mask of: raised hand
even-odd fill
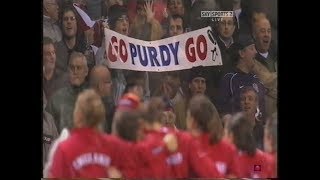
[[[152,19],[153,19],[155,14],[153,10],[152,9],[153,5],[153,1],[148,1],[144,6],[144,7],[146,14],[147,22],[150,23]]]

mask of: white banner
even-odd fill
[[[184,34],[156,41],[144,41],[128,37],[113,31],[105,28],[106,52],[108,67],[115,69],[123,69],[139,71],[155,71],[153,72],[171,71],[187,69],[198,66],[213,66],[222,65],[221,53],[217,43],[212,34],[212,31],[210,27],[206,27],[198,30],[189,32]]]

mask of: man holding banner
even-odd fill
[[[129,34],[129,23],[127,13],[127,9],[123,6],[116,4],[109,8],[108,15],[108,20],[111,31],[112,30],[115,32],[122,34],[120,35],[128,36]],[[114,90],[113,93],[113,98],[116,106],[125,89],[127,82],[126,84],[125,72],[121,69],[123,68],[115,69],[114,69],[109,66],[111,69],[112,78]],[[106,55],[108,51],[104,51],[104,60],[108,62],[108,58]],[[107,32],[106,34],[105,32],[105,36],[108,36]]]

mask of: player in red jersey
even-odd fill
[[[178,131],[164,127],[161,122],[161,119],[165,110],[165,104],[161,98],[151,98],[149,102],[146,104],[144,120],[145,137],[143,143],[145,148],[141,154],[147,157],[146,161],[144,163],[151,167],[152,177],[157,178],[188,178],[192,177],[209,178],[221,177],[221,175],[213,164],[209,157],[201,149],[197,141],[195,141],[189,133]],[[167,151],[171,148],[165,149],[161,148],[161,144],[164,136],[169,133],[174,134],[178,142],[175,150]]]
[[[124,112],[135,110],[140,108],[142,104],[141,102],[141,98],[143,95],[143,88],[141,84],[137,83],[131,83],[126,86],[125,92],[119,100],[117,104],[115,113],[113,118],[112,129],[112,134],[114,134],[116,135],[117,133],[115,125],[118,120],[118,117]]]
[[[190,101],[189,107],[187,113],[187,127],[192,136],[200,142],[200,147],[206,152],[213,162],[212,165],[216,167],[219,172],[225,177],[232,177],[233,171],[233,162],[236,151],[234,145],[227,141],[223,139],[223,129],[222,122],[220,118],[217,110],[213,103],[209,99],[203,95],[198,95],[193,97]]]
[[[154,140],[148,141],[141,141],[144,135],[142,125],[142,115],[140,109],[132,107],[131,110],[120,113],[117,120],[115,124],[116,131],[118,136],[113,136],[116,142],[117,140],[118,150],[121,155],[120,159],[121,163],[119,166],[119,169],[123,175],[124,178],[144,179],[145,178],[164,178],[169,177],[164,175],[166,171],[157,165],[159,161],[154,159],[150,160],[149,158],[153,155],[154,151],[149,151],[150,147],[157,146],[158,151],[159,150],[167,151],[171,149],[170,143],[177,143],[172,141],[172,137],[166,134],[162,135],[155,142]],[[147,162],[152,162],[152,164],[145,163]]]
[[[75,106],[74,115],[74,128],[67,139],[58,144],[58,146],[53,156],[53,161],[51,165],[49,165],[49,178],[92,178],[111,177],[107,170],[114,169],[110,166],[118,166],[117,153],[117,147],[105,138],[103,133],[98,128],[100,124],[105,118],[105,111],[104,106],[99,95],[92,90],[86,90],[78,96]]]
[[[116,132],[117,130],[117,135],[111,135],[118,147],[118,152],[120,155],[119,159],[121,163],[120,163],[118,167],[122,174],[124,178],[130,178],[128,179],[137,178],[143,178],[142,174],[141,166],[142,168],[141,161],[137,155],[137,151],[136,149],[137,143],[141,138],[142,135],[140,130],[141,128],[142,117],[140,112],[136,109],[132,109],[131,111],[126,111],[118,115],[118,119],[115,124]]]
[[[269,178],[270,176],[269,172],[270,162],[267,157],[266,153],[256,148],[256,143],[254,138],[252,134],[252,127],[250,121],[245,117],[243,113],[237,113],[232,117],[229,127],[229,131],[231,136],[231,140],[235,145],[237,147],[237,151],[236,156],[234,162],[235,166],[235,176],[239,178]]]
[[[277,114],[275,114],[270,118],[268,119],[265,127],[264,134],[264,148],[268,155],[268,159],[270,162],[270,177],[275,178],[277,177]]]

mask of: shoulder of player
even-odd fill
[[[269,155],[265,152],[261,151],[263,150],[257,149],[254,158],[255,156],[255,159],[260,161],[260,160],[264,162],[265,162],[270,159]]]
[[[222,149],[226,149],[224,150],[235,153],[236,151],[236,146],[235,148],[234,144],[231,143],[226,140],[227,139],[223,139],[217,144],[220,146],[224,148]]]
[[[113,150],[115,148],[132,148],[136,143],[128,141],[125,140],[119,137],[114,135],[104,134],[103,137],[106,141],[107,146],[112,146]]]
[[[175,132],[175,133],[179,138],[189,140],[187,139],[192,139],[192,135],[188,132],[184,131],[177,131],[179,132]]]

